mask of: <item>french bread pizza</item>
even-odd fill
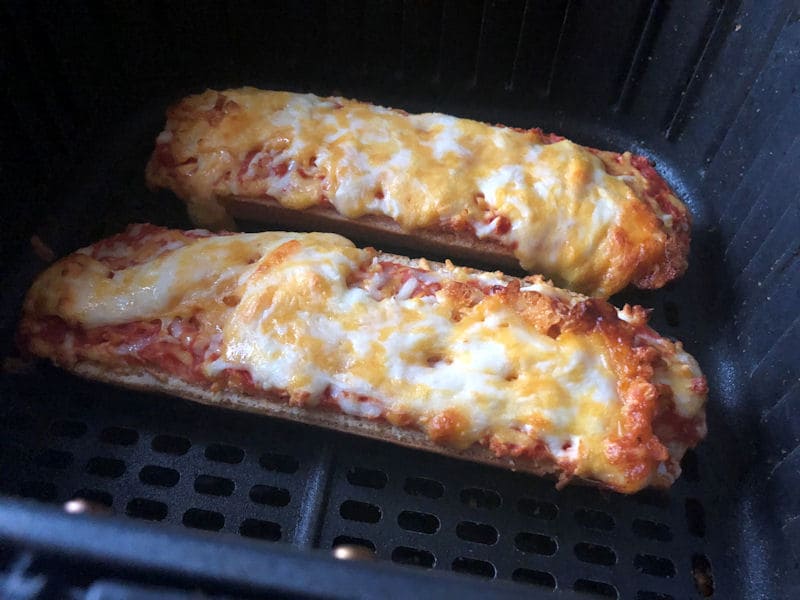
[[[196,225],[214,229],[234,227],[232,217],[270,222],[284,228],[333,231],[363,239],[498,267],[545,274],[558,284],[593,296],[606,297],[632,284],[642,288],[660,288],[686,270],[690,238],[690,216],[687,209],[645,158],[626,153],[595,150],[538,129],[521,130],[433,113],[414,114],[341,98],[243,88],[189,96],[171,107],[145,174],[150,187],[170,189],[185,201]]]
[[[119,234],[60,259],[38,277],[27,294],[18,333],[20,348],[80,375],[115,384],[308,423],[471,460],[559,478],[559,485],[578,479],[627,494],[648,486],[667,487],[679,476],[681,456],[704,437],[706,382],[695,360],[677,343],[661,337],[647,326],[647,312],[639,306],[615,308],[603,300],[589,298],[555,287],[539,276],[520,278],[361,249],[337,234],[272,232],[240,234],[174,230],[138,223]]]

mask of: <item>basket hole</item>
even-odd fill
[[[70,466],[73,461],[73,455],[68,452],[52,449],[46,449],[36,457],[36,464],[40,466],[55,469],[64,469]]]
[[[555,519],[558,513],[558,507],[554,504],[549,502],[537,500],[532,498],[521,498],[518,503],[518,508],[519,512],[527,516],[547,520],[551,520]]]
[[[297,459],[288,455],[273,453],[265,453],[260,457],[259,462],[260,466],[266,470],[276,472],[291,474],[296,472],[299,467],[299,463]]]
[[[579,579],[575,581],[573,588],[576,592],[609,598],[618,598],[618,592],[616,588],[610,584],[593,580],[583,579]]]
[[[639,572],[657,577],[668,578],[674,577],[675,573],[675,567],[671,560],[665,558],[647,554],[637,554],[634,559],[634,566]]]
[[[116,445],[127,446],[135,444],[138,440],[139,436],[138,432],[132,429],[121,427],[109,427],[101,431],[99,438],[101,442]]]
[[[427,568],[432,568],[436,562],[435,556],[431,552],[424,550],[401,546],[395,548],[391,556],[392,561],[402,564]]]
[[[549,556],[555,554],[558,548],[555,539],[545,535],[527,532],[520,532],[515,538],[514,542],[516,547],[521,551],[527,553],[531,553]]]
[[[706,528],[705,525],[705,520],[704,509],[701,503],[697,500],[689,497],[685,502],[685,509],[688,529],[690,534],[697,537],[704,537]]]
[[[581,508],[575,511],[575,517],[577,522],[582,526],[590,529],[594,529],[604,531],[609,531],[613,530],[615,526],[615,522],[612,516],[607,513],[602,511],[584,508]]]
[[[122,460],[106,457],[93,457],[87,462],[86,470],[89,474],[107,478],[118,478],[125,472],[126,466]]]
[[[32,481],[24,481],[20,483],[20,495],[27,498],[31,498],[47,502],[54,501],[57,496],[57,488],[52,482]]]
[[[50,431],[54,435],[60,437],[64,437],[76,439],[84,435],[87,430],[87,425],[83,422],[72,420],[59,420],[52,423]]]
[[[500,507],[502,500],[500,494],[493,490],[478,488],[467,488],[460,491],[459,497],[462,503],[472,508],[487,509],[494,509]]]
[[[140,470],[139,477],[140,481],[148,485],[170,488],[176,485],[180,477],[179,472],[173,469],[152,465],[147,465]]]
[[[437,499],[443,496],[444,492],[444,486],[439,482],[428,478],[416,477],[411,477],[406,479],[403,490],[409,495],[414,496],[420,496],[432,499]]]
[[[496,529],[490,525],[486,524],[465,521],[458,524],[456,528],[456,533],[459,538],[463,540],[489,545],[496,544],[498,537],[498,533]]]
[[[289,503],[291,498],[290,493],[287,489],[265,485],[256,485],[251,488],[249,495],[250,499],[256,503],[277,507],[281,507],[285,506]]]
[[[636,600],[675,600],[674,596],[668,594],[649,591],[639,590],[636,596]]]
[[[398,516],[398,525],[405,530],[428,534],[433,534],[437,532],[440,526],[440,520],[434,515],[426,513],[411,511],[403,511]]]
[[[162,453],[181,456],[185,454],[189,449],[191,445],[190,441],[182,437],[163,434],[154,437],[151,445],[154,451]]]
[[[349,470],[346,476],[347,480],[351,485],[376,489],[380,489],[384,488],[388,480],[387,476],[384,472],[377,470],[356,467]]]
[[[494,565],[488,562],[480,560],[464,557],[457,557],[452,564],[452,570],[461,573],[466,573],[487,578],[494,578],[496,575],[496,569]]]
[[[609,547],[601,545],[582,542],[575,545],[574,550],[576,557],[580,560],[584,562],[601,565],[608,566],[614,565],[617,561],[616,553]]]
[[[238,529],[241,536],[271,541],[277,541],[281,539],[282,533],[281,526],[274,522],[250,518],[243,521]]]
[[[361,538],[348,536],[344,535],[340,535],[335,538],[332,543],[332,548],[344,545],[353,546],[357,546],[365,548],[373,552],[373,554],[376,550],[375,544],[369,540]]]
[[[692,558],[692,573],[696,589],[699,593],[705,597],[709,597],[713,595],[714,591],[714,584],[711,565],[707,557],[700,554],[695,554]]]
[[[650,488],[641,491],[634,495],[634,497],[638,503],[659,508],[668,508],[670,504],[670,496],[664,491]]]
[[[647,539],[666,542],[671,541],[673,537],[670,527],[666,524],[648,520],[640,519],[635,519],[632,524],[633,533],[638,536]]]
[[[211,444],[205,448],[204,454],[207,460],[228,464],[239,464],[244,458],[244,451],[238,447],[222,444]]]
[[[697,454],[694,450],[690,449],[686,451],[686,452],[681,462],[682,477],[691,482],[698,482],[700,478],[699,473],[699,463]]]
[[[83,488],[83,489],[78,490],[72,495],[72,499],[83,499],[92,502],[104,505],[108,507],[112,507],[113,498],[111,494],[105,491],[94,489]]]
[[[161,502],[156,501],[143,498],[134,498],[126,504],[125,513],[130,517],[153,521],[161,521],[167,516],[168,510],[167,505]]]
[[[343,518],[348,520],[369,523],[377,523],[381,518],[381,511],[379,507],[371,504],[352,500],[347,500],[341,504],[339,513]]]
[[[223,515],[217,512],[194,508],[191,508],[185,512],[182,518],[182,522],[185,526],[193,528],[211,531],[219,531],[224,525],[225,520]]]
[[[205,474],[201,474],[196,477],[194,484],[194,488],[196,492],[202,494],[227,497],[233,493],[235,485],[232,480]]]
[[[550,573],[522,568],[517,568],[512,574],[512,580],[517,582],[544,587],[553,590],[556,586],[556,581],[554,576]]]

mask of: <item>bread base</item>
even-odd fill
[[[356,219],[347,218],[332,207],[312,207],[302,210],[296,210],[283,207],[275,199],[261,198],[257,200],[233,197],[221,201],[227,211],[235,219],[271,224],[294,231],[322,231],[336,233],[355,241],[374,245],[378,241],[381,249],[392,248],[403,249],[408,253],[431,258],[444,257],[491,271],[500,270],[509,273],[523,273],[521,266],[512,249],[490,239],[479,239],[468,232],[447,231],[440,228],[427,230],[423,229],[407,232],[391,218],[377,215],[365,215]]]
[[[433,443],[423,432],[394,426],[384,421],[370,420],[324,409],[291,406],[273,394],[265,391],[263,399],[230,391],[214,392],[201,386],[190,384],[173,376],[163,374],[155,375],[147,371],[115,370],[92,362],[82,361],[71,365],[60,365],[66,369],[84,378],[140,391],[153,392],[214,406],[250,412],[304,424],[312,425],[452,457],[518,471],[526,472],[541,476],[554,474],[558,469],[557,465],[538,463],[530,460],[518,461],[512,458],[494,456],[489,450],[477,445],[461,451]]]

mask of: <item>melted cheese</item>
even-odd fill
[[[700,367],[694,358],[684,351],[680,343],[675,343],[672,347],[670,352],[666,352],[662,354],[665,364],[656,369],[654,375],[654,381],[667,385],[672,389],[674,396],[674,402],[678,414],[686,418],[691,418],[703,409],[704,396],[693,389],[693,382],[703,377]]]
[[[460,436],[469,445],[490,432],[546,423],[551,434],[568,437],[579,431],[589,434],[602,434],[608,425],[606,410],[617,402],[614,380],[600,352],[600,345],[589,338],[565,338],[558,341],[529,331],[519,317],[488,298],[457,323],[451,321],[451,306],[440,291],[435,302],[399,295],[378,301],[363,289],[347,287],[347,277],[367,256],[344,256],[338,247],[323,248],[306,245],[267,272],[256,268],[244,287],[241,301],[231,314],[223,335],[223,362],[210,368],[212,376],[220,366],[247,365],[255,381],[266,388],[278,388],[314,401],[330,386],[377,400],[383,409],[406,412],[422,422],[453,408],[466,418],[468,430]]]
[[[321,98],[314,95],[244,89],[223,92],[232,105],[212,127],[205,118],[171,119],[167,127],[177,161],[197,160],[183,189],[175,190],[192,200],[193,212],[205,225],[219,226],[220,211],[215,198],[236,195],[248,197],[270,196],[288,208],[300,210],[315,206],[325,197],[339,213],[354,219],[366,214],[389,216],[408,231],[455,223],[467,223],[480,239],[490,237],[513,249],[523,268],[531,272],[546,272],[573,287],[605,296],[624,286],[632,273],[608,274],[619,266],[619,239],[644,244],[633,252],[633,257],[654,259],[654,240],[664,242],[663,223],[631,189],[624,177],[609,174],[600,159],[585,148],[566,140],[546,144],[541,135],[433,113],[414,115],[340,98]],[[185,100],[196,111],[213,111],[219,94],[210,92]],[[497,217],[504,217],[512,225],[508,231],[497,231]],[[283,165],[286,171],[280,175],[263,165]],[[247,164],[242,178],[234,177],[239,163]]]
[[[220,356],[204,364],[205,373],[213,378],[228,369],[246,370],[259,388],[286,391],[294,402],[315,406],[328,394],[349,414],[371,418],[389,414],[405,414],[418,426],[426,429],[441,414],[458,414],[459,430],[445,441],[462,448],[491,437],[519,444],[521,434],[529,445],[542,440],[557,459],[576,465],[576,474],[619,485],[625,478],[606,458],[604,442],[618,427],[621,406],[618,385],[601,335],[564,332],[555,339],[536,332],[496,296],[488,295],[454,321],[452,300],[442,288],[433,295],[412,298],[417,279],[409,279],[395,295],[383,298],[372,290],[347,284],[364,266],[381,259],[335,235],[269,232],[195,239],[143,263],[113,273],[86,253],[77,253],[59,262],[38,279],[28,299],[40,314],[54,314],[87,327],[186,316],[202,310],[217,332]],[[659,376],[681,394],[691,394],[686,377],[694,374],[696,363],[683,352]],[[447,271],[419,274],[422,279],[478,280],[485,284],[507,285],[498,274],[479,274],[451,266]],[[536,280],[521,289],[522,293],[542,294],[557,299],[577,297]],[[701,407],[689,401],[679,403],[681,413],[696,413]]]

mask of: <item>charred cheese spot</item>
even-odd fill
[[[459,448],[466,448],[476,441],[469,433],[470,426],[468,417],[461,411],[454,409],[446,409],[446,410],[433,416],[427,423],[426,429],[430,437],[434,442],[446,444]]]

